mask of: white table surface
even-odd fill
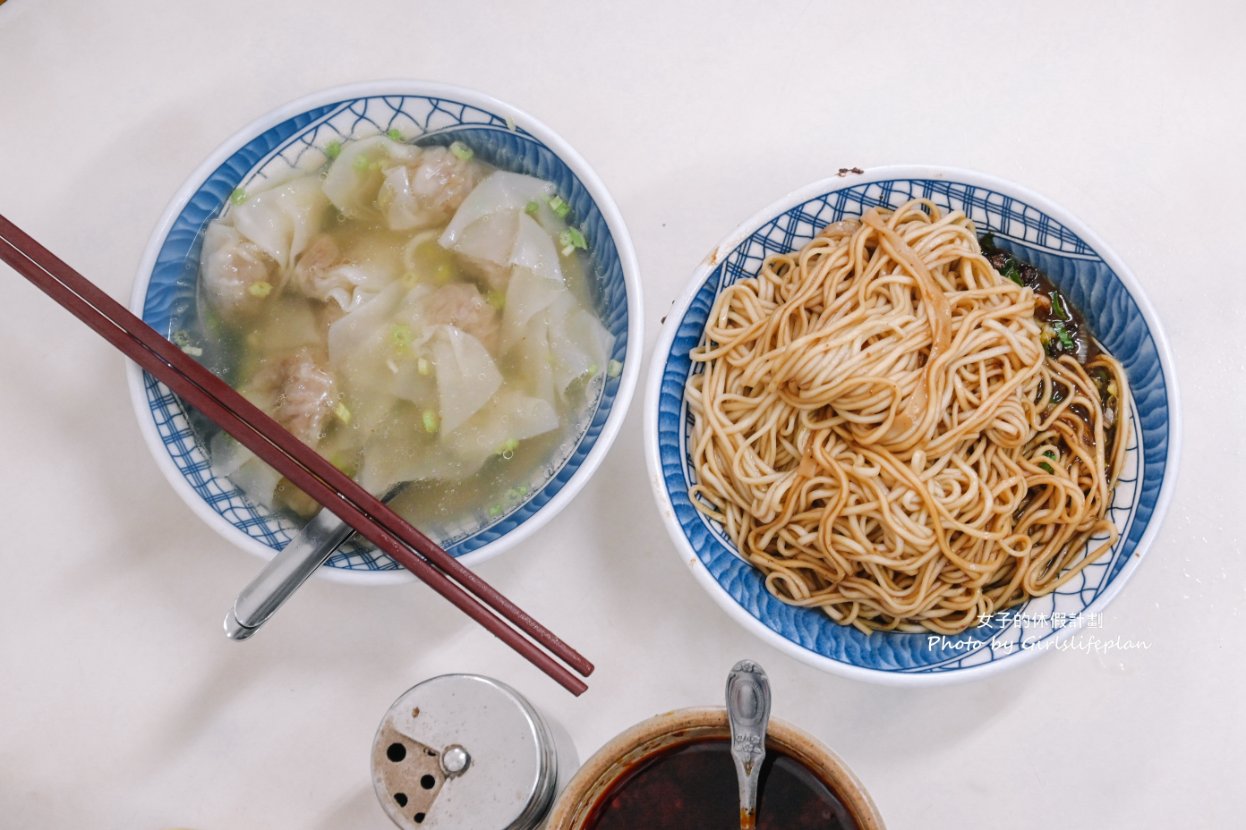
[[[286,101],[335,84],[390,77],[431,78],[482,89],[536,115],[578,147],[611,189],[631,229],[643,278],[647,346],[697,261],[736,223],[788,191],[847,166],[929,162],[979,169],[1028,185],[1079,215],[1132,266],[1158,311],[1175,350],[1185,423],[1180,482],[1161,534],[1134,578],[1105,615],[1102,635],[1145,641],[1150,648],[1112,654],[1054,653],[982,682],[936,689],[886,689],[827,675],[783,655],[739,630],[696,585],[661,528],[643,469],[639,397],[609,458],[573,504],[527,544],[480,567],[482,575],[598,662],[589,693],[574,699],[420,586],[365,589],[314,580],[253,641],[237,645],[221,635],[222,611],[261,565],[200,523],[166,484],[140,439],[124,383],[122,359],[54,304],[0,265],[0,480],[5,528],[0,574],[0,826],[18,828],[388,828],[370,787],[367,750],[388,703],[416,681],[444,672],[479,671],[507,680],[570,731],[583,758],[624,727],[662,710],[718,702],[729,665],[749,655],[769,670],[777,713],[823,739],[861,775],[892,828],[1236,827],[1246,806],[1246,710],[1241,703],[1246,659],[1236,645],[1246,602],[1242,490],[1246,301],[1240,198],[1246,187],[1246,17],[1237,2],[858,3],[324,2],[9,1],[0,7],[0,210],[118,297],[127,299],[143,247],[173,191],[212,149],[243,124]]]

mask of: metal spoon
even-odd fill
[[[729,674],[726,685],[726,703],[731,735],[731,752],[736,768],[739,790],[741,830],[754,830],[756,819],[756,805],[759,775],[765,755],[765,740],[771,705],[771,694],[767,676],[762,668],[754,662],[745,660],[737,663]]]
[[[322,509],[310,519],[301,531],[269,561],[260,573],[243,589],[226,615],[224,625],[226,636],[234,640],[245,640],[257,631],[269,618],[355,530],[329,511]]]
[[[234,640],[245,640],[254,634],[289,597],[354,533],[353,529],[330,511],[323,508],[312,517],[294,538],[268,562],[262,570],[240,593],[224,619],[224,629],[227,637]],[[399,485],[383,496],[382,501],[389,502],[400,490],[403,485]]]

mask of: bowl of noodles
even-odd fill
[[[641,315],[635,259],[626,228],[607,190],[586,162],[548,127],[516,108],[470,90],[425,82],[387,81],[331,89],[285,105],[240,130],[205,161],[174,198],[150,241],[136,283],[131,306],[144,320],[221,376],[300,439],[370,490],[455,556],[477,563],[527,537],[565,506],[597,468],[621,426],[638,373]],[[172,485],[194,511],[230,541],[265,558],[284,548],[319,506],[149,376],[130,366],[131,397],[148,446]],[[318,571],[324,575],[358,583],[405,581],[411,575],[363,541],[347,540]]]
[[[646,452],[659,509],[677,549],[698,581],[735,620],[781,650],[830,672],[876,682],[917,685],[971,678],[1065,647],[1076,632],[1102,626],[1102,611],[1136,569],[1157,532],[1175,480],[1180,428],[1172,360],[1158,320],[1132,272],[1089,229],[1063,209],[1025,188],[982,174],[945,168],[907,167],[845,172],[791,194],[736,228],[702,264],[667,318],[650,371],[645,411]]]

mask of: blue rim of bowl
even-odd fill
[[[645,449],[655,495],[668,532],[698,581],[728,614],[759,637],[796,658],[833,673],[884,684],[938,684],[978,677],[1055,649],[1100,614],[1133,573],[1156,534],[1175,485],[1180,439],[1180,416],[1171,356],[1158,320],[1132,272],[1086,226],[1063,209],[1023,187],[979,172],[938,167],[884,167],[816,182],[768,206],[727,236],[697,269],[686,291],[673,305],[654,352],[645,399]],[[721,286],[756,272],[764,254],[799,246],[820,226],[874,204],[896,204],[913,195],[925,195],[944,205],[951,199],[976,209],[978,229],[994,231],[1004,246],[1022,247],[1071,297],[1080,308],[1102,299],[1106,277],[1114,281],[1113,301],[1125,300],[1130,317],[1143,325],[1135,334],[1151,359],[1151,365],[1139,367],[1139,353],[1120,353],[1133,385],[1147,391],[1135,401],[1131,426],[1143,435],[1140,457],[1145,472],[1130,509],[1116,521],[1124,528],[1121,542],[1096,563],[1106,574],[1069,623],[1042,634],[1023,620],[982,625],[940,647],[937,656],[914,662],[921,649],[899,638],[923,638],[922,634],[877,633],[868,638],[853,629],[837,625],[817,611],[786,606],[765,591],[759,574],[739,557],[722,531],[690,505],[684,441],[688,425],[682,389],[691,366],[686,352],[701,339],[704,316]],[[1062,259],[1093,267],[1097,282],[1059,268]],[[863,656],[876,657],[882,653],[881,664],[866,665]],[[1115,331],[1102,338],[1111,351]],[[965,640],[979,644],[974,650],[962,650]]]
[[[483,158],[555,181],[577,217],[582,217],[597,278],[594,288],[604,323],[615,336],[613,359],[623,364],[616,378],[607,378],[589,424],[546,483],[474,532],[448,541],[447,549],[467,564],[477,564],[529,536],[564,507],[597,468],[615,438],[628,407],[638,374],[643,325],[635,256],[625,224],[606,188],[584,159],[550,129],[523,111],[473,90],[430,82],[397,80],[372,82],[325,90],[284,105],[239,130],[200,165],[174,197],[151,238],[132,293],[131,308],[166,336],[181,305],[194,302],[197,254],[204,226],[220,211],[235,188],[271,173],[273,165],[284,159],[290,169],[307,169],[324,158],[321,149],[331,139],[372,134],[396,127],[409,139],[455,125],[468,125],[486,147]],[[188,423],[185,406],[163,386],[131,364],[127,367],[131,398],[150,450],[175,490],[199,516],[230,541],[266,559],[275,554],[297,530],[297,524],[256,507],[223,477],[213,475],[205,450]],[[412,577],[366,545],[338,552],[317,573],[344,581],[369,583],[409,581]],[[405,109],[417,101],[422,109],[415,118]]]

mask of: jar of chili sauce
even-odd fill
[[[728,719],[725,709],[687,709],[660,715],[630,728],[608,743],[579,770],[555,805],[547,830],[717,830],[737,830],[740,818],[736,775],[730,751]],[[860,782],[836,755],[805,733],[781,721],[771,719],[767,734],[766,757],[761,774],[756,819],[756,830],[883,830],[883,820]]]

